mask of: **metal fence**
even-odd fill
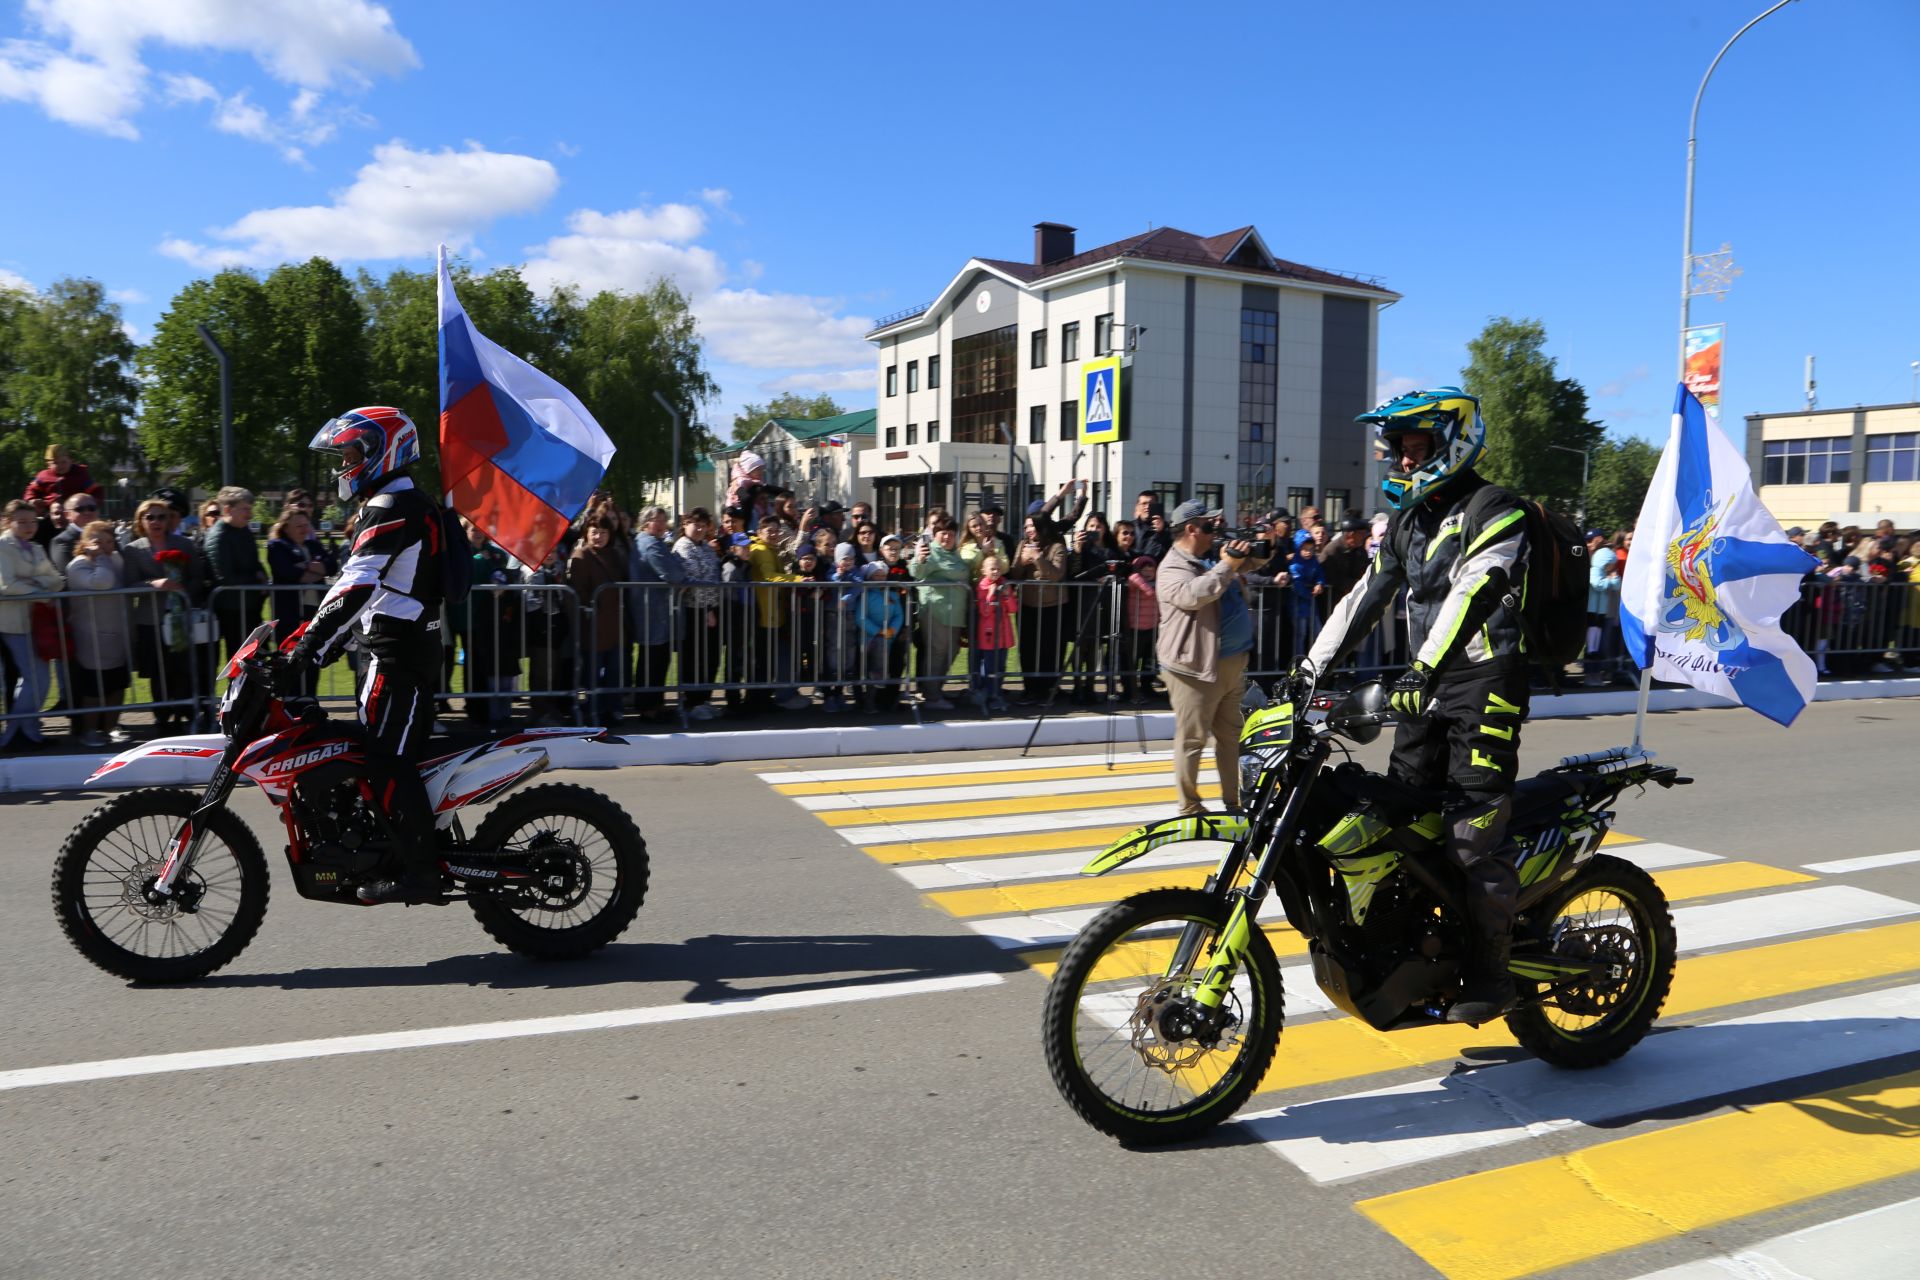
[[[613,722],[630,713],[649,720],[703,720],[731,707],[750,712],[775,706],[887,712],[969,704],[982,711],[1145,701],[1155,692],[1156,605],[1127,579],[1007,583],[1000,600],[983,608],[975,583],[896,582],[606,583],[584,601],[564,582],[477,583],[466,606],[443,614],[443,710],[484,727],[524,717],[555,724]],[[218,588],[197,606],[182,592],[141,588],[7,595],[0,604],[5,711],[0,717],[0,744],[15,747],[41,739],[46,718],[60,718],[89,744],[114,732],[125,712],[149,714],[163,730],[207,725],[232,648],[264,617],[291,627],[318,607],[318,587]],[[1824,579],[1808,583],[1781,624],[1827,675],[1883,674],[1920,661],[1920,584]],[[1284,673],[1317,636],[1325,613],[1317,600],[1297,598],[1286,586],[1248,585],[1255,642],[1248,674],[1263,681]],[[1342,675],[1384,673],[1403,666],[1404,615],[1365,640]],[[351,702],[361,662],[350,645],[347,659],[322,671],[312,691],[324,701]],[[1588,672],[1628,674],[1614,623],[1597,633]]]

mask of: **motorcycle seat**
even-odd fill
[[[1547,817],[1560,811],[1567,801],[1577,795],[1577,789],[1564,775],[1545,774],[1523,780],[1517,784],[1513,799],[1513,810],[1509,825],[1517,826]]]

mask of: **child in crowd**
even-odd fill
[[[1317,545],[1311,536],[1297,546],[1293,562],[1288,567],[1292,593],[1294,646],[1296,657],[1310,649],[1320,630],[1318,598],[1324,594],[1326,581],[1323,567],[1319,563]]]
[[[1158,615],[1157,592],[1157,561],[1142,554],[1131,561],[1132,571],[1126,582],[1124,610],[1126,625],[1120,666],[1125,694],[1131,704],[1141,706],[1146,700],[1143,678],[1150,676],[1153,669]]]
[[[972,698],[982,712],[1006,711],[1008,706],[1001,693],[1008,652],[1014,645],[1018,609],[1017,588],[1006,580],[1006,564],[997,553],[989,553],[980,561],[981,579],[975,588],[976,604],[971,644]]]
[[[890,582],[890,562],[884,559],[866,566],[868,585],[863,588],[859,615],[864,641],[864,673],[869,680],[880,682],[869,691],[863,688],[861,696],[862,708],[890,712],[897,708],[901,696],[897,679],[902,669],[896,659],[896,652],[903,655],[907,620],[904,590],[894,588]],[[895,562],[898,558],[895,541],[886,545]]]

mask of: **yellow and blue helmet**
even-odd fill
[[[1474,465],[1485,451],[1486,433],[1478,398],[1450,386],[1404,394],[1355,419],[1359,422],[1373,425],[1395,467],[1382,481],[1382,490],[1390,507],[1397,511],[1416,504]],[[1398,437],[1414,430],[1430,435],[1434,443],[1427,460],[1412,472],[1398,471]]]

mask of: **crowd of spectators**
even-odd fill
[[[935,506],[914,530],[882,528],[870,503],[798,505],[750,451],[737,458],[719,510],[624,509],[598,494],[542,565],[521,566],[470,524],[476,592],[445,615],[445,687],[467,718],[483,727],[513,718],[517,699],[538,723],[699,720],[797,710],[894,712],[911,699],[930,712],[1148,703],[1166,693],[1155,643],[1162,624],[1159,573],[1176,537],[1155,493],[1139,492],[1124,520],[1088,510],[1088,484],[1074,480],[1027,506],[1016,524],[992,498],[962,515]],[[264,525],[249,490],[225,487],[195,509],[179,489],[160,488],[118,525],[101,519],[101,486],[58,445],[20,499],[6,505],[0,543],[0,652],[9,717],[0,725],[0,751],[40,746],[44,712],[70,714],[75,741],[95,748],[131,738],[120,712],[137,675],[158,733],[204,727],[217,664],[266,616],[284,629],[314,615],[352,531],[322,521],[313,496],[296,488]],[[1884,521],[1872,531],[1832,524],[1787,532],[1819,561],[1786,625],[1826,673],[1890,672],[1920,658],[1920,558],[1913,538]],[[1328,521],[1313,507],[1242,514],[1245,535],[1261,544],[1240,579],[1254,636],[1246,670],[1257,680],[1276,677],[1312,644],[1334,604],[1362,578],[1385,532],[1386,515]],[[1620,640],[1619,591],[1633,533],[1590,530],[1589,630],[1584,676],[1588,685],[1634,679]],[[1388,671],[1405,659],[1393,647],[1402,627],[1379,628],[1356,658],[1360,670]]]

